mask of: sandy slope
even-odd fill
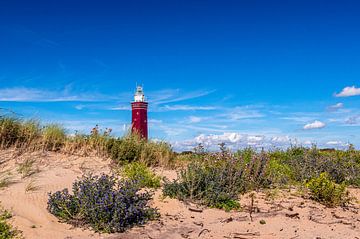
[[[11,150],[0,151],[0,163],[1,171],[10,170],[13,176],[13,183],[6,188],[0,190],[0,200],[5,208],[10,209],[14,213],[13,224],[23,231],[23,235],[27,238],[113,238],[135,239],[140,238],[167,238],[171,239],[182,238],[315,238],[360,238],[360,229],[359,202],[355,203],[351,208],[344,210],[340,208],[330,209],[312,201],[303,199],[295,195],[295,191],[281,191],[274,200],[266,200],[266,194],[256,192],[251,222],[249,214],[250,197],[246,195],[242,197],[241,203],[244,209],[240,212],[232,212],[228,213],[215,209],[205,209],[201,212],[193,212],[188,209],[196,206],[188,205],[173,199],[162,199],[160,191],[156,192],[154,206],[158,207],[162,216],[159,221],[149,223],[144,227],[136,227],[124,234],[104,234],[100,235],[87,230],[73,228],[67,224],[61,223],[46,210],[48,192],[70,187],[73,181],[87,171],[98,173],[103,172],[110,173],[109,161],[98,157],[85,157],[69,156],[53,153],[35,153],[16,156]],[[35,159],[40,172],[30,178],[22,179],[16,171],[16,164],[30,157]],[[157,172],[169,178],[175,178],[177,174],[173,171],[165,171],[159,169]],[[360,200],[360,189],[351,189],[352,194]],[[37,187],[33,190],[24,192],[30,182]],[[265,220],[266,224],[259,224],[260,220]]]

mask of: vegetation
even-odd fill
[[[137,161],[142,163],[148,166],[170,166],[174,159],[174,154],[172,150],[170,145],[164,142],[147,141],[136,134],[129,134],[121,138],[114,138],[110,139],[107,145],[107,149],[109,154],[113,161],[119,165],[122,165],[130,162]]]
[[[249,163],[241,157],[237,157],[223,149],[220,153],[207,154],[202,160],[193,161],[184,169],[178,174],[178,179],[170,182],[166,180],[163,191],[164,195],[183,200],[195,201],[208,206],[228,210],[239,208],[239,204],[237,201],[239,194],[268,185],[265,175],[268,161],[264,154],[254,157]]]
[[[0,149],[15,148],[21,152],[38,150],[53,151],[70,154],[85,155],[97,155],[111,158],[116,169],[122,167],[122,175],[129,180],[136,181],[138,187],[158,188],[161,180],[149,170],[148,166],[157,166],[178,168],[178,179],[171,182],[165,181],[163,189],[164,195],[183,200],[193,201],[208,206],[230,210],[239,207],[238,196],[248,191],[268,188],[272,189],[292,185],[307,187],[312,198],[328,206],[344,205],[347,185],[360,187],[360,151],[354,149],[351,144],[347,150],[338,150],[332,149],[322,150],[315,147],[307,148],[300,146],[294,146],[283,150],[279,149],[259,152],[249,148],[243,149],[233,153],[226,149],[225,144],[220,144],[220,152],[207,152],[201,144],[196,147],[193,152],[174,153],[169,143],[153,141],[147,141],[135,134],[128,134],[123,137],[118,138],[111,136],[112,129],[101,130],[97,124],[89,134],[81,134],[69,135],[63,127],[55,124],[41,125],[37,120],[22,120],[14,117],[0,116]],[[33,166],[33,161],[29,160],[19,164],[18,171],[24,178],[30,176],[38,171]],[[10,176],[2,174],[0,178],[0,187],[5,187],[11,182]],[[30,192],[33,187],[29,185]]]
[[[34,166],[35,160],[33,159],[25,159],[24,162],[20,163],[19,163],[17,171],[22,175],[22,178],[25,178],[30,176],[40,171],[39,170],[39,169]]]
[[[136,182],[128,180],[118,180],[113,176],[104,175],[98,176],[88,175],[73,183],[72,194],[66,189],[49,194],[48,207],[49,211],[63,221],[76,225],[89,226],[98,232],[122,232],[135,225],[141,225],[150,220],[156,219],[159,215],[156,209],[149,207],[148,203],[152,198],[152,194],[147,191],[143,191],[139,192],[141,188]]]
[[[180,169],[177,180],[164,182],[163,195],[182,200],[194,201],[212,207],[222,208],[228,210],[238,207],[232,202],[237,202],[239,195],[252,190],[281,187],[291,185],[296,185],[300,187],[307,186],[312,198],[328,206],[344,206],[349,200],[346,185],[359,186],[360,168],[360,153],[351,146],[346,150],[321,150],[314,147],[310,148],[298,147],[293,146],[285,150],[277,150],[266,152],[257,152],[248,148],[231,153],[221,143],[220,152],[216,153],[205,152],[201,146],[196,147],[196,153],[181,155],[181,159],[190,159],[184,169]]]
[[[338,184],[330,180],[328,173],[321,173],[319,177],[311,179],[306,185],[310,192],[311,198],[325,205],[330,207],[339,206],[343,206],[347,204],[350,200],[348,192],[344,183]]]
[[[21,232],[14,228],[12,227],[14,226],[10,225],[8,221],[12,216],[10,212],[1,208],[0,209],[0,238],[3,239],[9,239],[22,238],[21,236]]]
[[[125,177],[133,181],[139,182],[138,183],[140,187],[154,188],[158,188],[162,185],[160,184],[161,180],[161,177],[152,172],[144,163],[134,162],[127,164],[123,167],[121,174]]]

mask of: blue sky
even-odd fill
[[[87,132],[97,123],[103,128],[111,127],[116,135],[122,135],[130,123],[131,114],[129,110],[136,83],[142,84],[149,102],[150,137],[171,142],[177,150],[188,149],[201,142],[209,147],[223,141],[233,148],[250,146],[259,147],[285,146],[295,142],[307,145],[315,143],[322,147],[343,147],[350,142],[360,147],[360,16],[358,12],[360,4],[356,1],[153,1],[2,1],[0,9],[0,107],[10,109],[25,118],[38,118],[45,122],[57,122],[63,124],[71,134],[76,130]]]

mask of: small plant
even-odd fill
[[[117,180],[114,176],[104,175],[99,176],[87,175],[73,183],[72,194],[66,189],[49,194],[48,207],[49,211],[60,219],[71,224],[79,226],[89,226],[98,232],[123,232],[130,227],[143,224],[150,220],[160,217],[157,209],[149,207],[148,203],[152,199],[152,195],[149,191],[139,192],[140,188],[137,183],[129,180]]]
[[[0,238],[3,239],[14,239],[18,238],[18,239],[22,238],[21,233],[20,231],[14,228],[13,227],[13,226],[8,223],[8,221],[12,216],[10,212],[1,208],[0,209]]]
[[[262,225],[266,224],[266,221],[262,219],[263,220],[261,220],[258,222]]]
[[[25,178],[30,176],[34,174],[39,172],[39,169],[34,167],[35,160],[33,159],[25,159],[24,162],[20,163],[19,163],[17,171],[22,175],[22,178]]]
[[[5,171],[0,173],[0,189],[8,186],[13,183],[13,177],[9,171]]]
[[[158,176],[149,169],[145,164],[137,162],[133,162],[124,166],[122,171],[122,175],[127,178],[131,180],[136,181],[138,182],[140,187],[157,188],[161,187],[160,186],[161,177]]]
[[[25,192],[29,192],[38,190],[39,188],[40,190],[40,186],[36,185],[36,181],[35,180],[31,180],[26,186],[25,188]]]
[[[319,177],[311,179],[306,185],[309,190],[310,190],[310,194],[311,198],[329,207],[342,206],[346,205],[350,201],[349,193],[346,189],[346,185],[344,183],[338,184],[332,181],[327,173],[321,173]]]

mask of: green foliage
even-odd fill
[[[166,166],[170,165],[174,157],[174,155],[170,146],[170,145],[164,142],[159,142],[147,141],[135,134],[129,134],[121,138],[115,139],[110,139],[107,143],[107,149],[110,156],[115,163],[119,165],[125,164],[130,162],[137,161],[141,162],[149,166],[160,166],[158,165]]]
[[[8,221],[12,216],[10,212],[1,208],[0,209],[0,238],[3,239],[10,239],[21,238],[21,232],[11,226],[8,222]]]
[[[158,176],[154,173],[143,163],[136,162],[132,162],[132,163],[127,164],[123,167],[122,174],[125,177],[131,180],[136,181],[139,183],[140,187],[154,188],[158,188],[160,187],[161,177]]]
[[[294,179],[293,172],[291,169],[289,165],[281,163],[280,161],[275,158],[271,158],[269,162],[269,166],[268,170],[267,175],[272,184],[277,185],[285,185],[292,182]]]
[[[332,181],[327,173],[320,173],[319,177],[311,179],[306,185],[310,192],[311,198],[329,207],[342,206],[346,205],[349,201],[349,194],[344,183],[338,184]]]
[[[270,164],[270,174],[269,176],[273,183],[283,184],[294,183],[302,183],[303,181],[307,181],[318,176],[324,172],[328,173],[329,177],[337,183],[342,183],[351,184],[355,186],[360,186],[360,151],[355,150],[351,147],[347,150],[321,150],[313,146],[312,148],[296,147],[291,147],[284,151],[278,150],[268,153],[271,159]]]
[[[165,181],[163,192],[164,196],[168,196],[172,198],[177,198],[180,200],[187,200],[194,201],[212,207],[221,208],[227,210],[239,208],[237,201],[239,194],[256,188],[265,187],[267,184],[267,179],[265,178],[267,165],[267,159],[264,157],[254,157],[249,164],[241,158],[238,158],[226,151],[221,152],[213,154],[208,154],[208,158],[202,161],[195,161],[188,164],[186,168],[182,170],[178,173],[178,179],[171,182]]]
[[[152,194],[147,191],[141,191],[139,185],[135,182],[127,180],[117,180],[114,176],[104,175],[99,176],[87,175],[73,183],[72,194],[69,193],[67,189],[61,190],[49,195],[48,206],[48,211],[63,221],[79,226],[89,226],[98,232],[105,232],[109,233],[116,232],[123,232],[127,229],[137,225],[142,225],[148,221],[160,217],[157,209],[151,208],[148,204],[152,198]]]

